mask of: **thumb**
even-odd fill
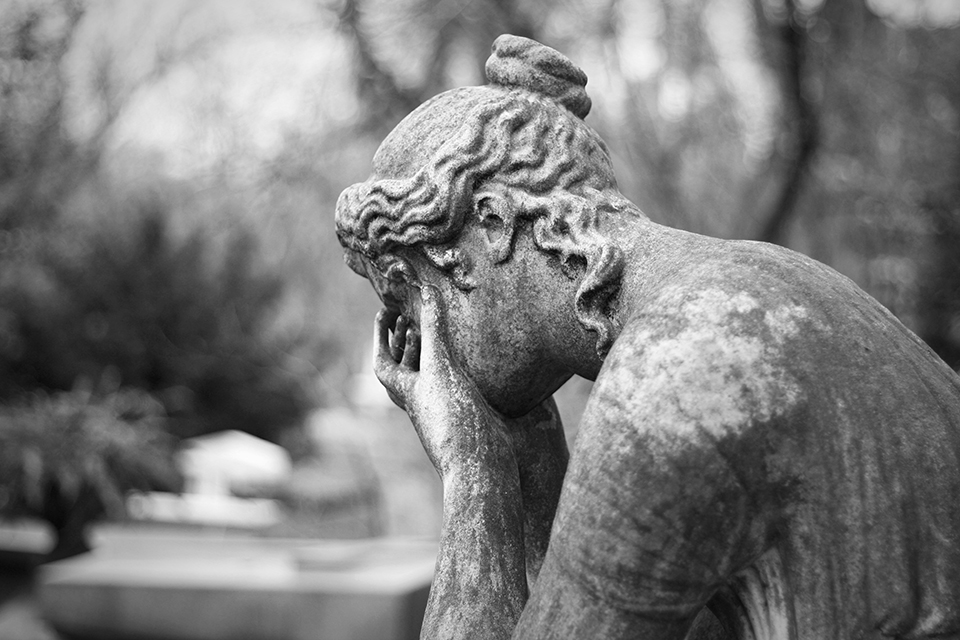
[[[446,343],[448,333],[447,312],[438,289],[432,285],[424,285],[421,289],[420,332],[421,336],[421,359],[437,360],[435,359],[449,360],[449,354]]]

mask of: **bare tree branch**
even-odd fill
[[[401,86],[392,73],[380,63],[374,53],[374,49],[361,23],[362,9],[360,0],[342,0],[338,7],[321,3],[322,8],[335,9],[340,28],[349,38],[353,45],[358,66],[357,75],[360,93],[366,98],[366,103],[377,111],[373,116],[377,121],[382,121],[397,112],[404,113],[414,110],[422,101],[423,97],[416,91],[412,91]]]
[[[771,166],[776,166],[782,171],[777,191],[770,199],[770,204],[765,206],[761,203],[758,217],[761,221],[755,237],[762,241],[783,244],[786,230],[796,211],[796,204],[819,143],[819,116],[816,106],[804,93],[804,84],[807,79],[807,55],[808,39],[803,25],[797,14],[795,0],[785,0],[787,18],[778,24],[769,24],[762,7],[762,0],[756,0],[758,27],[763,23],[767,23],[780,55],[774,57],[774,68],[778,71],[784,107],[783,111],[786,127],[791,130],[793,141],[792,148],[786,152],[779,163],[774,162]],[[764,181],[772,179],[768,172],[760,177]]]
[[[67,19],[60,38],[43,51],[30,51],[31,56],[38,59],[23,64],[48,64],[52,96],[38,98],[44,113],[29,133],[24,156],[16,159],[17,150],[4,139],[11,129],[22,135],[22,124],[16,120],[0,121],[0,168],[5,169],[0,175],[0,229],[9,230],[27,223],[43,223],[56,216],[56,209],[66,196],[98,170],[104,144],[119,117],[136,92],[166,76],[172,67],[206,50],[216,38],[207,36],[182,47],[175,44],[175,35],[185,22],[188,12],[180,16],[165,40],[157,46],[153,63],[146,73],[132,80],[115,78],[118,53],[106,47],[98,50],[93,84],[101,111],[92,131],[82,140],[73,139],[65,129],[64,103],[68,84],[62,66],[64,58],[72,46],[84,13],[84,5],[78,0],[62,0],[60,7]],[[22,44],[37,21],[28,14],[17,37],[22,42],[14,50],[23,52],[27,49]],[[5,85],[3,99],[30,88]]]
[[[30,141],[23,159],[4,162],[5,171],[0,184],[0,230],[13,229],[44,212],[44,218],[53,215],[51,211],[42,212],[36,197],[44,182],[50,178],[47,168],[72,152],[69,142],[64,139],[62,128],[65,83],[60,66],[71,45],[84,11],[83,4],[74,0],[64,0],[61,5],[66,21],[62,37],[45,52],[27,44],[33,39],[33,30],[40,22],[40,15],[34,12],[26,17],[18,30],[15,54],[23,65],[48,65],[54,69],[53,88],[54,96],[43,108],[43,113],[34,129],[36,136]],[[16,156],[18,150],[4,140],[0,144],[0,151],[6,156]],[[4,100],[11,99],[20,88],[5,83],[3,88]],[[0,128],[21,129],[19,122],[0,122]],[[24,76],[32,72],[28,66],[23,72]]]

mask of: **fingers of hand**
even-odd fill
[[[398,317],[390,339],[390,352],[394,361],[400,363],[404,358],[404,353],[407,339],[408,321],[406,317],[402,315]]]
[[[375,355],[378,356],[391,353],[390,334],[391,329],[399,316],[396,312],[385,308],[380,310],[377,315],[375,321],[375,334],[374,338],[375,350]]]
[[[420,336],[408,319],[394,311],[383,309],[377,314],[375,339],[376,349],[374,367],[376,375],[387,391],[394,403],[405,409],[406,395],[412,382],[411,374],[419,369],[420,349]]]
[[[390,330],[398,318],[398,314],[394,311],[383,309],[377,314],[375,322],[375,347],[374,370],[381,383],[392,393],[398,393],[400,380],[397,368],[397,363],[392,354],[390,340]]]
[[[405,348],[403,352],[402,365],[416,371],[419,370],[420,364],[421,340],[419,333],[411,327],[406,329]]]

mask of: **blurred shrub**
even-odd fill
[[[11,516],[28,515],[48,520],[58,532],[57,544],[50,555],[52,559],[67,557],[88,550],[83,529],[91,522],[104,516],[120,517],[125,513],[124,496],[127,491],[157,489],[178,490],[181,482],[172,457],[172,438],[162,429],[163,409],[161,403],[142,391],[126,389],[100,395],[80,389],[51,395],[36,393],[28,399],[0,409],[0,514]]]
[[[135,205],[133,215],[80,225],[74,224],[43,232],[34,245],[27,241],[18,259],[7,259],[8,278],[0,277],[0,399],[14,397],[33,389],[70,389],[80,380],[99,380],[105,375],[116,379],[116,385],[142,388],[158,397],[169,415],[170,431],[181,438],[231,427],[276,441],[284,428],[297,424],[311,405],[301,376],[285,369],[286,350],[293,347],[269,336],[269,323],[283,290],[279,276],[258,266],[255,239],[245,231],[232,231],[218,244],[200,229],[180,239],[175,238],[161,203]]]

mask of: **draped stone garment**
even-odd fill
[[[707,602],[728,630],[739,637],[808,640],[896,637],[957,637],[960,632],[960,379],[910,331],[850,281],[808,258],[767,244],[704,240],[696,261],[678,265],[657,296],[632,311],[597,380],[574,451],[543,572],[520,624],[550,618],[562,637],[602,637],[605,607],[658,619],[690,617]],[[596,610],[564,611],[561,598],[549,584],[578,583],[597,604]]]

